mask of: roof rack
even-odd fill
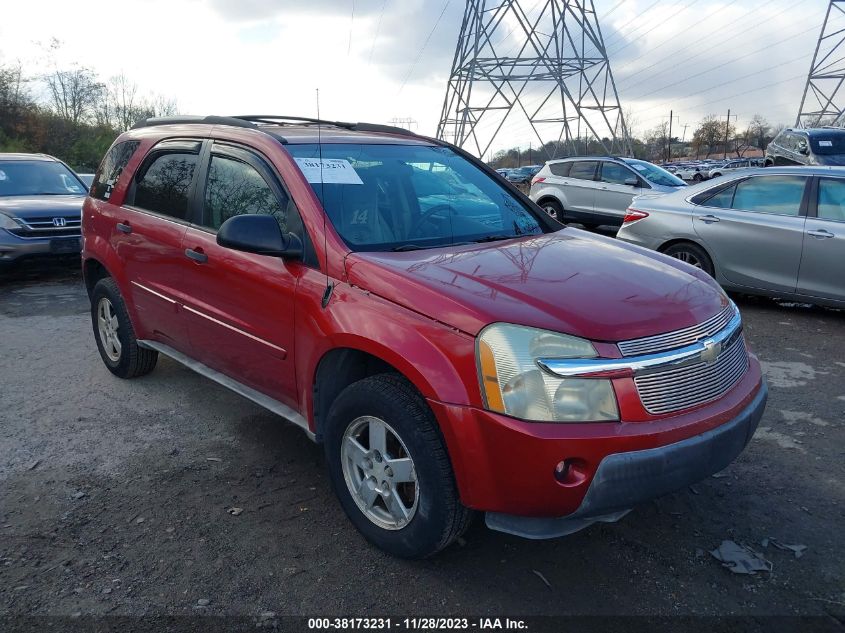
[[[314,118],[283,115],[243,115],[224,117],[226,116],[199,116],[183,115],[185,116],[153,117],[139,120],[131,127],[134,129],[159,125],[198,124],[227,125],[248,128],[258,128],[257,124],[283,125],[288,124],[302,124],[325,125],[357,132],[373,132],[388,133],[406,136],[418,136],[413,132],[403,128],[379,124],[357,122],[357,123],[316,119]]]

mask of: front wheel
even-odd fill
[[[471,519],[471,511],[460,503],[450,462],[434,418],[424,399],[404,378],[394,374],[382,374],[366,378],[347,387],[332,404],[327,421],[325,451],[332,484],[344,510],[354,525],[371,543],[393,555],[405,558],[424,558],[442,550],[465,531]]]
[[[711,259],[705,250],[696,244],[689,242],[680,242],[673,245],[663,251],[663,253],[669,256],[680,260],[702,270],[712,277],[714,274],[714,267]]]
[[[701,182],[703,180],[703,176],[701,174],[697,173],[693,176],[692,180],[697,183]]]

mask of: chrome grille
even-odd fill
[[[745,373],[748,366],[748,358],[743,336],[738,336],[735,341],[720,354],[714,363],[708,364],[703,362],[675,369],[671,369],[636,377],[634,380],[642,402],[647,411],[654,414],[662,414],[677,411],[699,405],[717,398],[734,386]]]
[[[81,215],[73,216],[48,216],[29,218],[16,218],[24,225],[20,228],[11,229],[10,232],[22,238],[37,238],[52,237],[77,236],[81,235]],[[55,226],[53,220],[60,217],[65,221],[65,226]]]
[[[735,306],[731,302],[722,311],[702,323],[686,328],[662,334],[620,342],[618,346],[623,356],[641,355],[655,353],[685,346],[694,343],[702,338],[712,335],[724,328],[735,314]]]

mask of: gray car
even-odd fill
[[[621,226],[627,208],[635,196],[645,193],[668,193],[686,187],[686,183],[660,167],[642,160],[616,157],[574,157],[561,160],[549,161],[533,178],[529,196],[550,215],[561,222],[574,221],[587,226],[610,225]]]
[[[692,187],[685,191],[658,197],[642,196],[635,199],[618,234],[619,239],[670,255],[706,271],[727,289],[845,308],[845,277],[842,273],[845,256],[845,167],[771,167],[763,169],[749,169]]]

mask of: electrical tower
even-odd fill
[[[826,15],[819,38],[796,122],[797,127],[818,127],[824,125],[845,126],[845,0],[831,0]]]
[[[631,154],[631,145],[610,67],[593,0],[542,0],[529,10],[518,0],[467,0],[465,11],[437,133],[439,138],[451,141],[480,157],[486,156],[498,134],[504,131],[508,138],[505,143],[516,144],[520,138],[538,141],[542,151],[545,142],[555,141],[551,154],[584,154],[590,143],[609,154]]]

